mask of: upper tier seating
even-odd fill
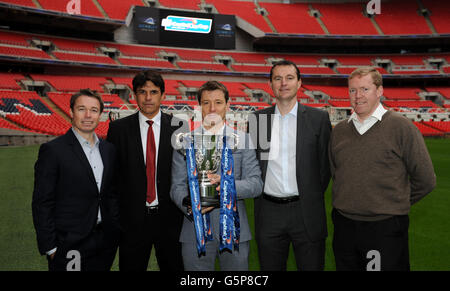
[[[234,15],[238,16],[242,19],[249,23],[258,28],[262,31],[266,33],[272,33],[271,29],[262,16],[256,12],[256,7],[253,2],[245,2],[225,0],[207,0],[204,2],[208,3],[213,4],[218,11],[222,14]]]
[[[0,2],[4,2],[17,5],[30,7],[35,8],[36,8],[36,6],[33,2],[33,0],[3,0]]]
[[[417,11],[419,7],[416,1],[402,0],[395,0],[397,1],[382,2],[381,7],[381,13],[375,15],[375,19],[385,35],[408,35],[431,34],[432,32],[428,26],[424,17],[418,14]]]
[[[450,63],[450,57],[448,53],[417,54],[357,55],[311,54],[264,53],[250,52],[235,52],[216,50],[182,49],[143,45],[121,44],[109,42],[101,42],[62,38],[11,32],[0,31],[0,35],[6,39],[0,45],[0,55],[29,58],[39,62],[39,58],[50,59],[86,64],[158,68],[195,70],[218,71],[227,72],[231,70],[240,73],[269,73],[272,62],[276,59],[289,59],[297,64],[302,74],[349,74],[358,66],[372,65],[376,59],[391,60],[393,65],[389,72],[382,68],[377,68],[382,74],[429,75],[439,75],[443,73],[427,64],[427,60],[440,59]],[[50,55],[39,49],[34,47],[28,42],[34,39],[45,41],[50,41],[57,47]],[[114,48],[118,50],[118,55],[116,60],[100,52],[99,47]],[[332,70],[322,64],[323,60],[334,60],[338,62],[337,66]],[[218,61],[218,57],[229,57],[233,59],[225,66]],[[173,53],[178,56],[171,62],[163,56],[167,53]],[[444,74],[450,72],[450,67],[444,64],[442,70]]]
[[[103,0],[97,0],[104,10],[109,17],[110,18],[114,20],[124,20],[126,17],[128,13],[130,8],[134,5],[135,6],[144,6],[143,1],[141,0],[123,0],[119,1]]]
[[[312,3],[313,8],[318,9],[321,15],[321,19],[328,30],[330,34],[345,35],[379,35],[374,25],[371,22],[369,18],[363,15],[362,10],[366,8],[366,3],[345,3],[323,4]]]
[[[424,6],[431,12],[429,16],[437,32],[441,34],[448,34],[450,31],[450,21],[449,23],[450,15],[450,2],[448,1],[425,0],[421,0]]]
[[[166,8],[174,8],[192,10],[199,10],[200,8],[201,0],[187,0],[182,1],[166,0],[159,0],[159,3]]]
[[[81,10],[81,14],[85,16],[91,16],[100,18],[104,18],[104,16],[95,5],[93,1],[89,0],[85,0],[83,1],[79,1],[82,3],[80,4]],[[60,1],[50,0],[39,0],[39,2],[44,9],[67,13],[67,8],[66,8],[69,1],[64,1],[58,0]]]
[[[320,19],[331,35],[379,35],[374,25],[362,12],[366,7],[368,1],[361,1],[364,3],[296,3],[290,4],[259,2],[259,6],[265,9],[268,13],[267,18],[275,28],[278,33],[299,34],[325,34],[325,30],[320,27],[319,21],[309,14],[310,6],[321,14]],[[431,34],[432,32],[424,17],[418,13],[419,7],[416,1],[404,0],[397,0],[393,1],[381,1],[381,13],[374,16],[375,21],[385,35],[408,35]],[[81,15],[109,19],[117,21],[124,21],[129,11],[132,6],[145,6],[144,0],[124,0],[120,1],[102,0],[82,0]],[[215,6],[219,13],[235,15],[266,33],[274,33],[264,17],[256,12],[256,6],[253,1],[221,0],[205,0],[204,2]],[[421,0],[422,4],[429,12],[429,18],[438,34],[450,34],[450,25],[448,21],[450,17],[450,5],[449,1]],[[2,0],[2,2],[39,9],[39,5],[46,10],[68,13],[66,8],[68,1],[40,0],[35,2],[31,0]],[[174,1],[170,0],[160,0],[161,8],[169,8],[193,10],[200,11],[201,0]],[[95,1],[101,6],[103,12],[96,6]],[[295,17],[285,17],[288,15],[295,15]]]
[[[309,9],[308,4],[300,3],[289,4],[271,3],[264,3],[260,2],[260,6],[266,9],[269,13],[268,17],[274,26],[278,33],[293,34],[324,34],[323,30],[316,19],[308,13]],[[295,17],[291,17],[291,15],[295,15]]]

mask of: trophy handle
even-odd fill
[[[179,133],[175,135],[175,142],[176,146],[178,149],[177,151],[181,154],[185,156],[186,156],[186,148],[183,147],[184,142],[187,136],[191,134],[189,133]]]
[[[231,133],[231,137],[232,135],[233,137],[234,144],[232,148],[235,149],[236,149],[239,143],[240,139],[239,135],[235,133]]]

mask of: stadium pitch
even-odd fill
[[[47,260],[38,253],[36,240],[31,213],[31,202],[34,178],[34,164],[37,158],[39,146],[29,146],[25,147],[0,147],[0,250],[0,271],[14,270],[19,271],[47,270]],[[411,270],[415,271],[434,270],[450,270],[450,212],[447,208],[450,204],[450,160],[450,139],[425,139],[431,155],[437,177],[437,186],[434,191],[417,204],[412,207],[410,214],[410,220],[409,237]],[[333,231],[333,226],[331,220],[331,187],[328,187],[325,199],[328,218],[328,235],[326,247],[326,259],[325,270],[335,270],[334,258],[331,246]],[[259,270],[256,243],[252,239],[250,255],[250,270]],[[253,216],[253,200],[246,201],[251,228],[254,229]],[[288,270],[296,270],[295,261],[291,251],[288,262]],[[158,269],[153,253],[148,270],[154,270]],[[113,266],[113,270],[118,270],[118,261],[117,256]]]

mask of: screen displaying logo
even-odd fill
[[[208,34],[211,30],[212,23],[212,19],[195,18],[189,17],[184,17],[168,15],[166,19],[162,19],[162,26],[168,31],[188,32],[193,33],[201,33]]]

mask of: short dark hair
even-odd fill
[[[201,97],[204,91],[210,91],[219,90],[223,92],[224,93],[225,101],[228,102],[229,98],[229,93],[226,87],[221,83],[217,81],[209,81],[205,83],[198,89],[197,94],[197,98],[200,105],[201,103]]]
[[[292,66],[295,68],[296,72],[296,74],[299,81],[300,79],[300,71],[295,63],[291,61],[287,60],[282,60],[274,63],[270,71],[270,82],[272,82],[273,71],[275,67],[280,66]]]
[[[145,70],[147,71],[142,71],[140,72],[136,75],[135,76],[132,81],[133,91],[136,95],[138,89],[144,86],[147,81],[151,81],[154,85],[160,89],[162,95],[165,91],[165,86],[164,81],[160,73],[150,70]]]
[[[74,110],[74,106],[77,99],[82,96],[86,96],[94,98],[98,100],[100,104],[100,113],[102,113],[104,108],[104,103],[100,95],[97,91],[93,90],[86,88],[88,89],[81,89],[77,92],[71,96],[70,103],[70,109]]]

